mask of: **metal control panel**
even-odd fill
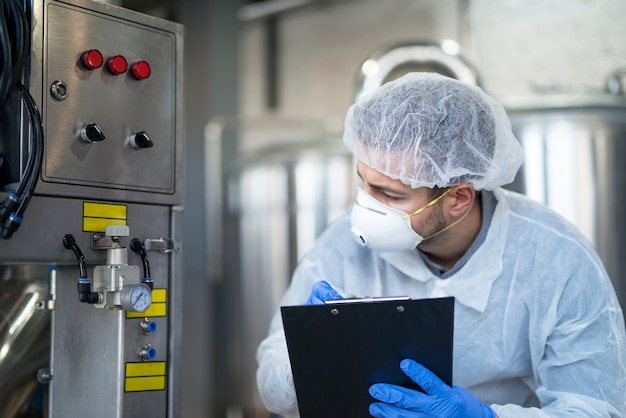
[[[180,62],[182,58],[182,26],[113,6],[91,2],[46,1],[34,10],[36,21],[45,23],[35,27],[33,54],[42,65],[41,72],[35,72],[34,88],[41,87],[42,119],[46,144],[41,179],[36,192],[47,194],[58,194],[162,203],[180,202],[182,162],[182,127]]]

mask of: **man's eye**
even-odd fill
[[[392,201],[397,201],[401,199],[398,197],[393,196],[386,194],[388,193],[383,193],[383,194],[387,200]]]

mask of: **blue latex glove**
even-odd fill
[[[324,304],[326,300],[333,299],[341,299],[343,298],[328,282],[324,281],[319,281],[314,284],[311,293],[305,305],[311,305]]]
[[[405,359],[400,364],[401,370],[423,389],[425,393],[390,384],[373,384],[369,390],[371,396],[384,403],[372,403],[369,408],[370,413],[373,417],[402,418],[496,418],[495,412],[488,406],[482,403],[474,396],[462,388],[456,386],[450,387],[442,381],[428,369],[413,360]]]

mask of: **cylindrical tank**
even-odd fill
[[[207,201],[207,243],[214,243],[208,253],[208,276],[218,295],[213,309],[220,314],[219,334],[220,344],[216,346],[216,375],[221,382],[215,393],[217,408],[223,415],[265,417],[270,415],[261,402],[256,385],[256,348],[267,335],[270,322],[289,283],[293,272],[299,260],[329,224],[346,210],[355,198],[357,180],[354,160],[341,139],[341,122],[334,119],[268,119],[259,120],[216,117],[206,126],[206,163],[207,179],[213,179]],[[233,155],[229,160],[218,156]]]
[[[267,334],[269,322],[286,290],[293,272],[299,260],[329,223],[345,211],[352,201],[356,187],[356,173],[351,155],[344,149],[340,138],[333,138],[327,141],[306,144],[290,144],[282,146],[279,151],[261,152],[254,156],[241,159],[232,173],[233,190],[237,190],[237,196],[230,196],[230,213],[239,220],[239,242],[241,265],[241,303],[239,307],[242,317],[243,345],[239,349],[245,352],[245,380],[254,384],[256,368],[255,353],[257,346]]]
[[[49,362],[50,333],[50,314],[44,304],[49,296],[49,283],[48,266],[32,264],[30,265],[0,265],[0,417],[16,417],[19,412],[24,413],[25,403],[38,386],[36,377],[38,369],[47,366]]]
[[[555,95],[512,101],[505,103],[515,133],[525,150],[525,161],[515,181],[510,187],[546,204],[574,223],[595,246],[612,280],[622,307],[626,306],[626,259],[622,254],[626,241],[626,223],[623,216],[626,199],[626,101],[622,95]]]

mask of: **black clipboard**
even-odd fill
[[[420,390],[419,386],[410,380],[399,368],[400,362],[406,358],[416,360],[428,368],[448,385],[452,385],[452,368],[454,297],[414,300],[372,300],[320,305],[290,306],[280,307],[301,418],[352,418],[371,417],[368,410],[369,404],[375,401],[369,394],[368,389],[372,383],[391,383]]]

